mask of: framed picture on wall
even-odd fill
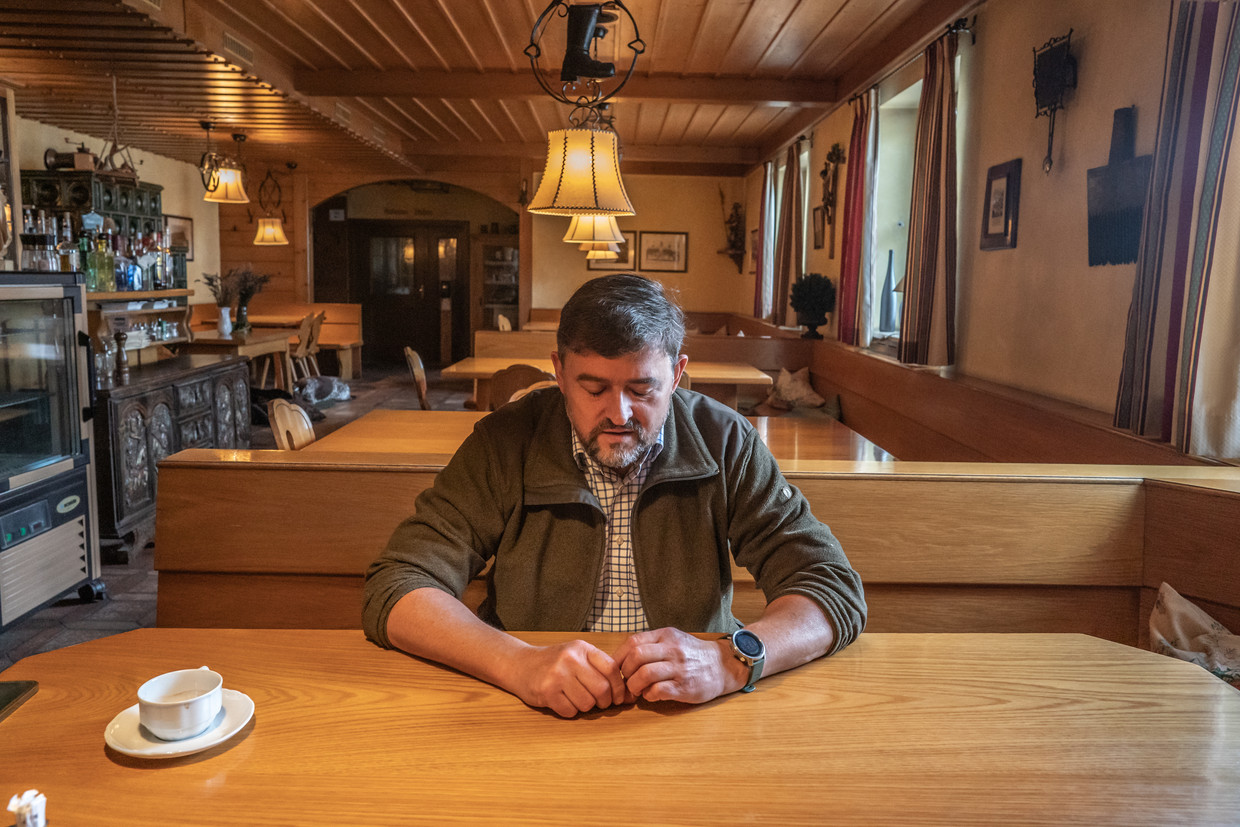
[[[640,231],[639,238],[638,265],[640,270],[659,272],[687,272],[688,233],[680,232],[654,232]]]
[[[170,248],[186,249],[186,261],[194,261],[193,223],[191,218],[171,215],[164,215],[165,225],[167,229],[167,243]]]
[[[635,270],[636,231],[621,231],[624,240],[619,246],[619,258],[614,260],[598,259],[587,259],[586,264],[588,270]]]
[[[980,250],[1015,248],[1017,244],[1018,212],[1020,191],[1021,159],[1015,160],[989,167],[983,205]]]
[[[825,229],[825,221],[826,211],[823,206],[813,207],[812,223],[813,243],[813,249],[822,249],[824,245]]]

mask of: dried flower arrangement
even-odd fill
[[[216,305],[220,307],[230,307],[237,294],[236,284],[230,273],[222,278],[217,274],[204,274],[203,281],[214,297]]]
[[[256,294],[262,291],[263,287],[270,281],[270,275],[265,273],[256,273],[247,265],[243,267],[231,269],[225,277],[234,284],[239,308],[245,307]]]

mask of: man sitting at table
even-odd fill
[[[754,428],[740,414],[697,393],[675,389],[688,359],[681,354],[685,316],[656,282],[625,272],[585,283],[563,307],[553,360],[558,386],[531,393],[481,420],[367,572],[363,627],[373,641],[454,667],[511,692],[527,703],[564,716],[642,699],[698,703],[751,686],[758,677],[794,667],[847,646],[865,627],[866,607],[860,581],[828,527],[815,518],[802,494],[786,481]],[[743,629],[731,612],[731,553],[752,575],[769,600],[762,617]],[[611,655],[581,640],[538,648],[505,633],[504,629],[625,632],[633,634]],[[460,600],[469,582],[491,560],[486,597],[476,617]],[[705,641],[686,632],[725,634]]]

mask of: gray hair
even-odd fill
[[[658,282],[627,272],[604,276],[585,282],[562,308],[557,335],[557,347],[561,360],[569,350],[576,353],[591,352],[609,359],[640,352],[652,347],[660,349],[673,360],[679,357],[685,333],[684,313]]]

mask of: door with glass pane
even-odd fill
[[[351,266],[364,274],[363,321],[366,341],[364,355],[365,363],[379,365],[404,365],[403,348],[408,345],[416,349],[428,365],[441,365],[443,353],[450,361],[453,357],[450,341],[456,302],[466,308],[467,296],[458,290],[468,274],[468,224],[463,222],[424,222],[360,221],[352,239]]]

